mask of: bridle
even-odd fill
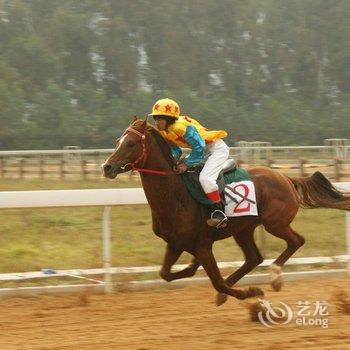
[[[142,133],[139,131],[131,127],[130,127],[128,128],[127,128],[124,134],[131,132],[140,137],[141,141],[142,151],[140,156],[132,163],[128,163],[122,167],[123,171],[128,166],[130,166],[130,170],[133,171],[140,171],[138,172],[153,174],[166,176],[171,175],[177,175],[177,173],[175,172],[170,172],[158,170],[148,169],[144,168],[146,162],[148,157],[146,145],[146,133]],[[140,161],[140,166],[138,167],[137,165]]]

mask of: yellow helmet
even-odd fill
[[[173,100],[166,98],[165,99],[161,99],[159,100],[153,105],[152,112],[149,116],[157,116],[157,115],[161,116],[162,115],[170,117],[176,119],[178,119],[180,114],[180,109],[178,104]]]

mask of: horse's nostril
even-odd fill
[[[107,173],[112,169],[112,165],[108,164],[105,164],[103,168],[104,168],[105,172],[107,172]]]

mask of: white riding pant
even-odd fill
[[[229,148],[225,142],[221,139],[220,139],[206,145],[206,161],[204,166],[199,176],[199,180],[203,189],[207,196],[215,202],[220,201],[218,191],[217,179],[222,169],[225,162],[229,156]]]

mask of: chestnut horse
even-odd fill
[[[253,182],[255,186],[259,216],[230,217],[226,228],[220,230],[208,226],[206,222],[209,214],[207,209],[191,197],[181,177],[174,170],[175,163],[169,146],[157,130],[148,123],[136,117],[119,140],[115,150],[102,166],[105,177],[113,179],[119,174],[132,169],[140,172],[143,188],[151,209],[154,233],[167,242],[166,250],[160,276],[167,281],[193,276],[201,264],[218,293],[216,301],[218,306],[226,301],[228,295],[243,299],[264,294],[260,288],[252,287],[245,289],[231,288],[235,283],[261,263],[263,259],[254,241],[254,229],[262,224],[267,232],[285,241],[287,246],[270,267],[274,275],[274,286],[277,291],[282,284],[281,275],[281,268],[294,252],[304,244],[305,239],[290,226],[300,207],[311,208],[323,207],[350,210],[350,194],[338,191],[319,171],[307,178],[290,178],[276,171],[266,167],[255,167],[249,170]],[[212,251],[213,242],[232,236],[245,255],[245,263],[228,277],[223,279]],[[171,267],[185,250],[193,256],[192,262],[183,271],[171,272]]]

